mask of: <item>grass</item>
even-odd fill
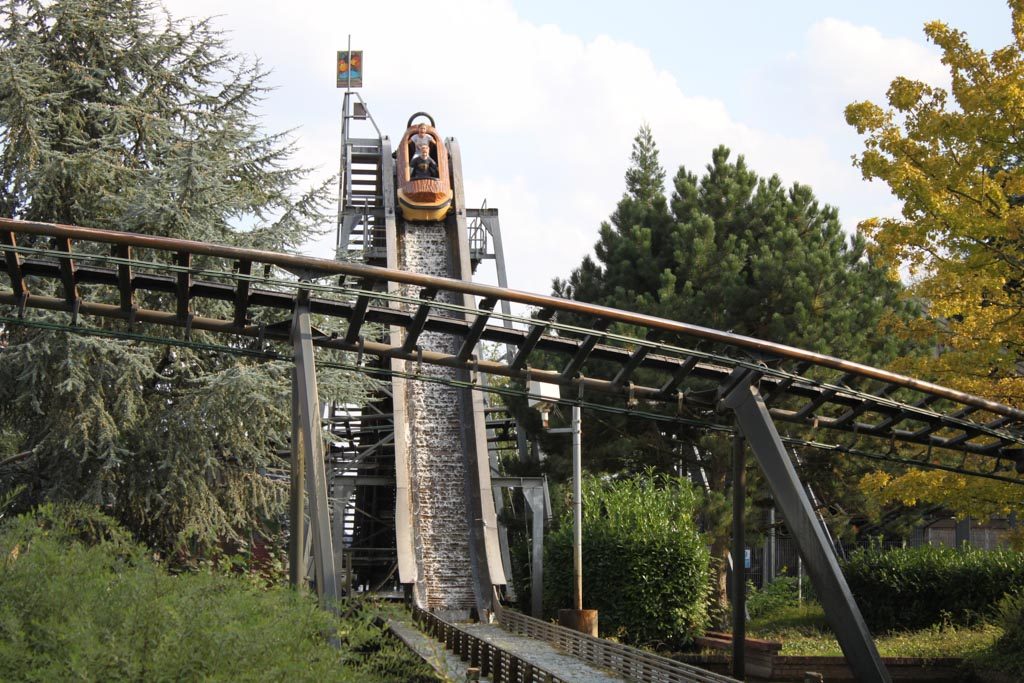
[[[971,628],[935,625],[920,630],[895,632],[877,635],[875,641],[881,655],[885,657],[918,657],[931,658],[950,657],[973,658],[988,650],[1003,633],[1003,629],[990,623]],[[750,637],[778,641],[783,644],[781,655],[804,656],[842,656],[841,649],[827,625],[822,608],[816,604],[800,606],[788,606],[775,609],[772,613],[752,620],[746,629]]]

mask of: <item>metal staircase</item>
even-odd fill
[[[365,406],[332,405],[326,418],[331,444],[328,453],[332,485],[335,547],[348,563],[355,589],[382,590],[396,582],[397,555],[394,530],[395,504],[395,428],[391,393],[385,388],[374,402]],[[382,135],[362,98],[356,92],[346,91],[343,108],[336,256],[339,260],[362,262],[387,267],[387,222],[394,221],[393,166],[389,139]],[[349,283],[374,290],[373,283],[363,283],[354,280]],[[361,137],[353,131],[357,127],[363,131]]]
[[[390,145],[387,138],[381,134],[361,97],[356,92],[346,92],[343,110],[341,166],[337,236],[337,258],[344,260],[362,261],[372,265],[386,266],[386,240],[385,219],[389,197],[385,196],[390,183],[386,176],[390,171]],[[368,121],[376,133],[376,137],[352,137],[351,125],[356,121]]]
[[[327,417],[330,444],[328,455],[332,486],[331,492],[335,549],[343,556],[351,569],[354,587],[378,591],[387,588],[394,574],[396,558],[394,530],[394,419],[388,394],[382,393],[380,400],[365,406],[331,405]]]

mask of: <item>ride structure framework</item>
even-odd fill
[[[381,215],[360,225],[342,211],[339,245],[367,250],[369,263],[333,260],[74,226],[0,219],[0,253],[9,288],[0,289],[0,322],[174,345],[195,345],[248,356],[294,359],[292,465],[292,581],[301,582],[305,561],[304,498],[309,497],[310,541],[317,591],[326,605],[339,594],[339,564],[334,561],[339,529],[332,530],[323,424],[345,424],[333,413],[323,416],[316,394],[315,362],[411,382],[442,384],[475,396],[485,391],[524,395],[532,379],[563,386],[565,403],[650,417],[676,426],[737,433],[750,444],[802,553],[828,619],[858,680],[890,680],[786,450],[786,442],[866,456],[910,460],[918,464],[1024,483],[1024,411],[969,394],[872,367],[763,340],[631,312],[468,281],[464,268],[456,278],[397,269],[386,239],[398,220],[386,205],[363,204],[364,216]],[[392,195],[387,167],[391,155],[385,137],[378,140],[381,197]],[[503,359],[482,358],[476,349],[481,341],[512,349]],[[858,446],[826,442],[828,432],[858,437]],[[464,214],[454,219],[460,244],[469,244]],[[745,451],[737,446],[737,482],[741,481]],[[499,390],[487,377],[508,377],[512,384]],[[530,317],[511,315],[512,304],[531,308]],[[421,344],[428,334],[448,341],[443,346]],[[457,370],[452,375],[424,372],[432,366]],[[782,437],[776,425],[784,425],[797,434]]]

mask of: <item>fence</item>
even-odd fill
[[[511,632],[541,640],[589,664],[612,672],[629,680],[644,683],[736,683],[733,679],[641,650],[584,634],[558,625],[533,618],[508,608],[502,607],[496,603],[495,615],[502,627]]]
[[[958,547],[958,539],[975,549],[995,550],[1007,547],[1011,529],[1009,524],[994,527],[962,524],[959,533],[953,520],[940,520],[932,525],[915,527],[906,540],[878,540],[884,548],[915,547],[925,545],[942,545],[950,547]],[[766,577],[765,564],[769,562],[770,576],[797,576],[803,572],[802,563],[795,539],[787,535],[776,534],[774,541],[774,553],[767,553],[766,543],[749,548],[749,566],[744,565],[746,579],[760,589]],[[854,547],[844,546],[840,541],[835,549],[841,558]]]

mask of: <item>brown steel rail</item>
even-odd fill
[[[793,347],[682,322],[543,295],[359,264],[200,242],[65,225],[0,219],[0,253],[11,289],[0,289],[0,303],[14,307],[21,316],[27,308],[71,312],[73,325],[83,315],[271,340],[286,341],[298,289],[312,290],[310,312],[349,323],[344,335],[314,334],[316,346],[469,369],[474,372],[545,381],[700,411],[710,420],[719,395],[727,389],[734,369],[756,369],[762,391],[775,419],[813,428],[829,428],[882,439],[1009,460],[1024,469],[1024,410],[892,372]],[[346,286],[319,285],[316,280],[332,277],[421,288],[421,295],[444,291],[481,296],[482,304],[465,321],[428,313],[454,306],[419,297],[410,313],[386,306],[386,299],[397,295]],[[464,342],[453,355],[421,350],[408,338],[424,330],[448,333],[463,340],[481,340],[512,345],[519,349],[511,363],[475,358]],[[485,324],[493,314],[493,302],[502,300],[535,307],[539,312],[520,329]],[[405,342],[362,334],[370,323],[407,330]],[[196,315],[192,303],[223,301],[233,309],[226,317]],[[163,308],[143,308],[135,302],[137,292],[163,295]],[[111,293],[105,301],[94,301],[87,285],[106,285]],[[35,280],[52,282],[55,296],[32,292]],[[612,324],[641,331],[644,339],[607,331]],[[268,277],[276,267],[303,281]],[[586,327],[558,322],[558,314],[583,321]],[[679,337],[687,339],[692,349],[666,343]],[[646,384],[632,383],[629,378],[641,375]],[[223,260],[218,270],[209,262]]]
[[[124,246],[211,256],[243,262],[258,262],[276,266],[300,276],[319,277],[342,275],[373,281],[387,281],[505,300],[529,306],[559,311],[707,340],[792,360],[801,361],[908,388],[1024,421],[1024,411],[974,395],[870,366],[782,344],[687,323],[588,303],[494,286],[355,263],[187,240],[67,225],[0,218],[0,231],[56,237]]]

